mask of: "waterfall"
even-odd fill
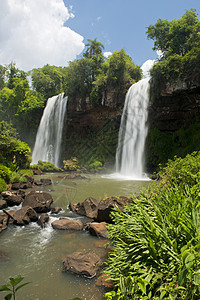
[[[116,171],[121,175],[126,176],[137,179],[144,179],[144,157],[143,159],[145,141],[147,134],[147,119],[148,115],[147,108],[149,101],[149,82],[150,78],[145,78],[134,84],[130,88],[127,93],[125,101],[124,108],[121,120],[118,141],[118,145],[116,153]]]
[[[54,163],[59,168],[60,160],[60,151],[62,136],[63,126],[66,109],[67,101],[67,97],[64,97],[64,93],[58,95],[48,99],[47,103],[42,116],[39,127],[37,132],[36,139],[32,155],[32,163],[37,164],[39,160],[46,161]]]

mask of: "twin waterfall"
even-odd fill
[[[129,177],[132,179],[144,179],[145,177],[143,167],[143,158],[145,141],[147,133],[147,117],[148,115],[147,108],[149,100],[149,78],[145,78],[134,84],[130,88],[127,93],[119,132],[118,145],[116,155],[116,170],[119,176]],[[37,163],[39,160],[53,162],[58,168],[60,164],[60,151],[63,126],[67,102],[67,98],[63,94],[49,98],[40,123],[32,156],[33,163]]]
[[[148,129],[147,125],[147,121],[148,113],[147,109],[149,101],[149,82],[150,78],[145,78],[134,84],[130,88],[127,93],[124,106],[119,133],[118,141],[118,145],[116,153],[116,172],[122,176],[129,177],[133,179],[145,179],[144,170],[144,160],[143,156],[144,152],[144,147]]]
[[[39,159],[40,160],[48,162],[52,162],[55,166],[60,167],[60,150],[62,137],[63,125],[65,116],[67,101],[67,97],[64,97],[64,93],[58,95],[48,99],[46,106],[43,113],[37,133],[36,138],[35,144],[32,155],[32,163],[37,164]]]

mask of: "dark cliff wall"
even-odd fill
[[[195,74],[192,78],[186,78],[182,80],[178,79],[159,86],[156,88],[152,80],[151,85],[151,97],[149,107],[149,115],[148,119],[149,127],[149,131],[146,143],[146,159],[147,171],[151,172],[155,170],[159,163],[164,164],[168,158],[173,158],[174,155],[183,156],[190,152],[197,150],[200,150],[200,97],[200,78],[199,74]]]
[[[109,160],[112,164],[114,161],[116,148],[117,146],[118,133],[123,109],[126,91],[122,90],[111,90],[103,93],[101,98],[95,105],[91,103],[89,97],[82,99],[69,99],[64,129],[63,157],[65,159],[75,156],[79,158],[83,163],[87,163],[90,160],[98,159],[104,163]]]

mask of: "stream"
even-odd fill
[[[50,215],[50,220],[48,225],[43,230],[36,223],[32,223],[26,226],[20,227],[9,225],[7,229],[0,234],[0,285],[7,283],[9,278],[19,275],[24,276],[24,282],[32,282],[17,292],[17,299],[24,300],[56,300],[68,300],[78,296],[83,300],[99,300],[104,299],[103,294],[103,290],[95,285],[96,278],[90,279],[62,272],[62,261],[66,255],[76,251],[82,251],[84,250],[97,253],[102,259],[106,254],[105,246],[106,240],[91,236],[87,231],[77,232],[73,232],[54,230],[50,223],[62,216],[63,217],[84,221],[88,220],[81,216],[77,216],[68,209],[69,202],[79,202],[84,200],[88,197],[93,197],[99,200],[106,196],[117,195],[130,196],[134,193],[139,193],[139,191],[149,185],[149,181],[118,180],[99,175],[84,175],[88,179],[67,180],[64,173],[56,173],[52,174],[46,174],[36,177],[45,178],[52,178],[52,186],[38,187],[36,189],[50,192],[54,200],[54,205],[62,207],[63,210],[57,215]],[[0,299],[3,299],[4,293],[0,292]]]

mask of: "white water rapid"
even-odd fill
[[[126,96],[124,108],[121,120],[120,131],[119,129],[118,145],[116,153],[116,171],[119,176],[123,176],[127,178],[134,179],[142,180],[147,178],[144,173],[144,160],[143,156],[144,152],[144,147],[148,129],[147,124],[147,120],[148,114],[147,109],[149,101],[149,82],[150,78],[145,78],[136,83],[132,85],[128,91]]]
[[[54,163],[59,168],[60,150],[64,119],[66,110],[67,102],[67,97],[64,97],[64,93],[58,95],[48,99],[46,106],[43,113],[37,133],[36,138],[35,144],[32,155],[32,163],[37,164],[39,160],[46,161]]]

